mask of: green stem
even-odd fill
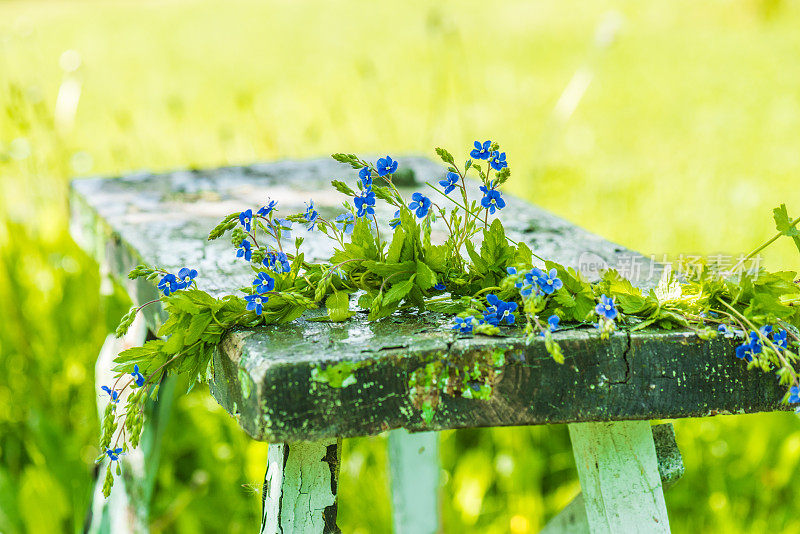
[[[778,233],[752,251],[743,258],[735,265],[730,269],[729,274],[733,274],[740,265],[760,252],[770,245],[775,241],[785,234],[782,232],[778,232]],[[799,217],[790,222],[789,226],[792,227],[799,223],[800,223],[800,217]]]

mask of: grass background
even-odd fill
[[[125,297],[101,284],[96,265],[68,238],[66,188],[70,176],[219,165],[347,152],[431,153],[436,144],[464,153],[475,138],[501,141],[515,171],[509,188],[575,223],[647,254],[739,254],[771,234],[770,208],[784,201],[797,212],[800,162],[800,5],[781,1],[619,1],[387,2],[134,0],[0,0],[0,532],[80,532],[89,502],[97,431],[92,367],[103,338],[125,309]],[[794,532],[799,528],[800,421],[788,413],[677,421],[676,426],[687,469],[685,478],[666,495],[673,532]],[[446,532],[535,532],[579,491],[565,427],[442,432],[443,516]],[[251,486],[262,481],[267,445],[249,441],[201,387],[176,403],[152,507],[154,532],[254,532],[261,501]],[[342,468],[340,524],[345,532],[387,532],[391,524],[383,437],[346,440]],[[567,122],[554,121],[553,108],[574,73],[583,66],[594,74],[583,100]],[[615,42],[602,52],[594,45],[596,26],[611,17],[622,22]],[[798,267],[790,244],[778,244],[765,257],[771,269]],[[79,85],[79,99],[66,98]]]

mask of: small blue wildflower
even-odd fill
[[[131,374],[137,387],[143,386],[145,382],[144,376],[140,373],[138,365],[134,365],[133,371]]]
[[[551,294],[562,287],[563,283],[557,276],[557,270],[553,268],[546,274],[542,272],[542,276],[537,278],[537,282],[542,291],[546,294]]]
[[[239,216],[240,223],[248,233],[251,231],[252,214],[252,211],[253,210],[249,209],[240,213]]]
[[[754,332],[750,332],[750,351],[754,354],[758,354],[762,352],[762,344],[758,333]]]
[[[515,320],[514,312],[515,312],[518,306],[516,302],[507,302],[503,301],[493,294],[488,294],[486,297],[487,302],[491,305],[487,308],[488,315],[487,322],[496,326],[500,324],[504,319],[508,325],[514,324]]]
[[[457,330],[461,333],[471,333],[474,327],[477,323],[474,317],[470,316],[465,318],[457,317],[455,319],[455,323],[452,327],[453,330]]]
[[[486,209],[488,209],[491,214],[494,214],[496,210],[503,209],[506,205],[506,203],[502,197],[500,192],[492,188],[494,183],[490,181],[490,187],[480,186],[480,190],[484,193],[484,197],[481,200],[481,205]]]
[[[414,192],[412,196],[412,201],[409,205],[409,209],[414,210],[418,218],[424,218],[428,213],[431,206],[431,200],[427,197],[418,192]]]
[[[284,252],[270,251],[266,255],[262,263],[266,267],[279,274],[288,273],[291,271],[291,266],[287,256]]]
[[[767,336],[771,333],[773,329],[771,325],[764,325],[758,330],[765,336]]]
[[[109,457],[110,461],[117,461],[119,460],[119,456],[123,453],[123,448],[119,447],[119,448],[112,449],[108,448],[104,451],[107,456]]]
[[[239,246],[238,251],[237,249],[236,257],[241,258],[243,257],[246,261],[250,261],[252,256],[251,246],[248,240],[243,240]]]
[[[110,401],[115,404],[119,402],[120,398],[119,396],[119,392],[115,390],[113,390],[107,386],[101,386],[101,389],[110,397]]]
[[[506,152],[500,153],[498,151],[493,151],[489,159],[489,163],[494,170],[499,171],[508,166],[506,160]]]
[[[727,325],[723,324],[720,324],[718,327],[718,333],[725,335],[728,335],[730,331]]]
[[[381,177],[392,174],[397,170],[398,166],[398,162],[394,161],[388,154],[385,158],[378,159],[376,166],[378,174]]]
[[[361,218],[367,215],[374,215],[375,213],[374,208],[376,201],[375,193],[370,189],[365,189],[360,196],[354,197],[354,203],[357,210],[357,217]]]
[[[514,267],[507,267],[506,270],[508,275],[516,275],[517,273],[517,269]]]
[[[354,218],[353,213],[347,212],[342,214],[341,214],[335,218],[337,229],[342,230],[345,234],[349,235],[353,232],[354,226]]]
[[[263,217],[267,217],[273,210],[277,205],[277,201],[269,200],[268,204],[262,207],[257,211],[257,215]]]
[[[474,149],[470,151],[470,156],[474,159],[486,160],[490,157],[491,151],[490,152],[491,141],[487,140],[482,144],[478,141],[474,141]]]
[[[457,183],[460,177],[457,173],[451,171],[446,174],[445,179],[439,181],[439,183],[444,189],[444,195],[448,194],[455,189]]]
[[[446,288],[445,284],[444,284],[440,282],[433,286],[433,289],[437,291],[444,291]]]
[[[185,286],[180,282],[174,274],[165,274],[161,279],[158,284],[158,289],[162,291],[166,297],[167,296],[179,290],[184,289]]]
[[[790,386],[789,392],[790,394],[788,400],[789,404],[795,404],[800,403],[800,387],[796,386]]]
[[[363,167],[359,172],[359,178],[362,185],[366,188],[372,188],[372,177],[371,170],[367,167]]]
[[[393,217],[390,221],[389,224],[392,229],[396,229],[401,223],[400,214],[400,210],[396,210],[396,211]]]
[[[266,273],[260,271],[255,278],[252,283],[256,292],[262,294],[273,290],[275,286],[275,280],[270,276]]]
[[[197,270],[183,267],[179,270],[177,276],[178,282],[183,285],[184,288],[191,286],[193,282],[194,278],[196,278],[198,274]]]
[[[307,208],[305,214],[304,214],[306,221],[308,224],[307,229],[312,232],[315,228],[319,218],[318,212],[314,209],[313,200],[310,200],[307,204]]]
[[[559,326],[560,318],[556,315],[552,315],[548,318],[549,330],[552,332],[558,330]]]
[[[532,268],[529,272],[525,273],[524,277],[516,282],[515,286],[520,289],[520,294],[524,297],[529,297],[534,291],[538,294],[540,290],[538,283],[538,279],[546,274],[543,271],[537,268]]]
[[[603,294],[600,298],[600,303],[596,304],[595,310],[597,314],[606,319],[612,321],[616,318],[618,313],[615,306],[613,299]]]
[[[735,354],[738,359],[743,359],[749,363],[753,360],[752,355],[750,351],[750,344],[746,342],[736,346]]]
[[[263,304],[269,300],[267,295],[263,295],[254,294],[252,295],[247,295],[244,297],[247,303],[246,308],[249,311],[255,311],[256,315],[261,315],[263,311]]]
[[[788,342],[787,338],[788,332],[784,329],[783,329],[773,334],[773,340],[774,344],[778,347],[779,352],[786,349],[788,346]]]

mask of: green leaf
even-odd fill
[[[387,253],[387,263],[394,263],[399,262],[406,235],[402,227],[399,227],[395,229],[393,237]]]
[[[386,292],[383,299],[383,304],[396,303],[403,299],[411,290],[413,288],[416,275],[412,275],[408,280],[394,284]]]
[[[444,162],[455,166],[454,158],[447,150],[436,146],[435,150],[437,154]]]
[[[425,253],[425,262],[434,272],[445,272],[447,265],[447,259],[448,249],[446,245],[433,245],[426,248]]]
[[[410,274],[416,272],[416,263],[412,261],[408,261],[400,263],[390,263],[371,261],[365,261],[362,264],[367,270],[384,278],[404,272],[406,272]]]
[[[781,204],[778,208],[773,209],[773,215],[776,225],[776,229],[782,234],[792,238],[799,252],[800,250],[800,232],[796,225],[792,225],[792,221],[790,218],[785,204]]]
[[[163,348],[164,352],[171,355],[177,354],[184,346],[185,333],[181,331],[177,331],[170,336],[167,340]]]
[[[416,278],[417,286],[424,290],[428,289],[436,284],[436,275],[424,262],[418,261],[416,265]]]
[[[349,296],[347,293],[340,291],[336,291],[326,299],[325,305],[328,310],[328,315],[331,321],[338,322],[343,321],[351,317],[354,313],[349,310]]]
[[[356,169],[360,169],[365,165],[361,162],[357,156],[353,154],[336,153],[331,155],[333,159],[341,163],[349,164],[352,168]]]
[[[201,339],[205,330],[211,322],[212,318],[210,313],[204,313],[192,316],[188,329],[186,333],[185,342],[188,346]]]
[[[348,185],[341,181],[335,180],[331,180],[331,184],[335,189],[341,193],[350,197],[354,197],[357,196],[354,190],[348,186]]]

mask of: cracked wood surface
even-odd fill
[[[401,314],[370,324],[363,313],[344,323],[317,323],[301,319],[290,324],[232,332],[215,355],[211,392],[253,438],[274,442],[290,442],[372,434],[394,428],[429,430],[470,427],[685,417],[778,410],[783,393],[771,375],[750,371],[735,357],[733,340],[702,341],[689,331],[617,333],[606,342],[592,329],[564,330],[555,334],[567,359],[562,366],[552,361],[539,338],[527,346],[519,330],[505,328],[503,338],[462,337],[445,327],[451,320],[429,312]],[[158,295],[152,282],[126,282],[127,271],[141,261],[174,270],[187,265],[198,269],[200,287],[219,297],[249,283],[252,275],[225,238],[208,244],[204,235],[226,214],[262,205],[269,197],[279,201],[283,215],[303,210],[310,197],[323,217],[336,217],[342,198],[329,187],[330,178],[355,181],[356,172],[327,158],[160,174],[139,173],[115,179],[74,180],[71,191],[73,235],[126,286],[134,301],[143,303]],[[510,238],[527,242],[537,254],[571,266],[616,265],[621,258],[632,258],[635,254],[512,196],[501,214]],[[419,183],[439,180],[443,168],[423,158],[400,158],[400,169],[408,169],[404,194],[427,189]],[[300,230],[307,258],[325,259],[333,247],[325,237]],[[163,311],[152,305],[145,318],[153,330],[163,319]],[[379,204],[378,217],[387,222],[393,211]],[[637,255],[645,272],[649,262]],[[434,229],[433,240],[444,235]]]

